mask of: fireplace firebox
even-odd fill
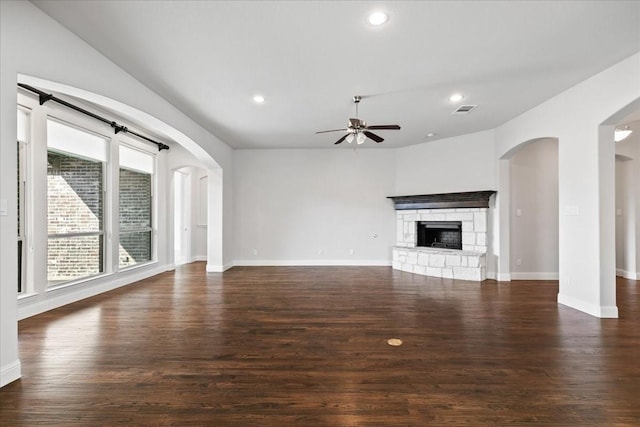
[[[461,221],[416,221],[417,231],[417,240],[416,245],[419,247],[429,247],[462,250],[462,225]]]

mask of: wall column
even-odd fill
[[[498,186],[496,202],[497,219],[495,222],[498,226],[496,227],[498,235],[496,240],[498,244],[495,250],[497,258],[497,265],[496,280],[501,281],[511,281],[510,262],[510,198],[510,162],[508,158],[498,160]]]

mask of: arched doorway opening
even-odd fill
[[[509,216],[510,228],[510,270],[511,280],[558,280],[559,229],[558,180],[558,140],[554,138],[539,138],[518,146],[516,151],[512,152],[508,158],[510,163],[510,195],[511,207]]]
[[[497,280],[501,281],[522,280],[558,280],[559,249],[558,236],[558,170],[558,137],[540,137],[521,142],[505,153],[499,160],[497,216],[499,220],[496,225],[498,231],[499,241],[498,245]]]

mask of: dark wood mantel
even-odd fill
[[[401,196],[389,196],[388,198],[393,200],[396,210],[421,209],[469,208],[489,208],[489,198],[497,192],[493,190],[480,191],[436,194]]]

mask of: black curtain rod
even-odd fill
[[[42,105],[48,101],[53,101],[100,121],[111,126],[114,130],[115,134],[122,132],[131,134],[157,145],[159,151],[170,148],[168,145],[155,141],[132,130],[125,126],[119,125],[114,121],[110,120],[56,97],[52,94],[48,94],[38,89],[28,85],[20,83],[17,85],[38,95],[40,105]]]

